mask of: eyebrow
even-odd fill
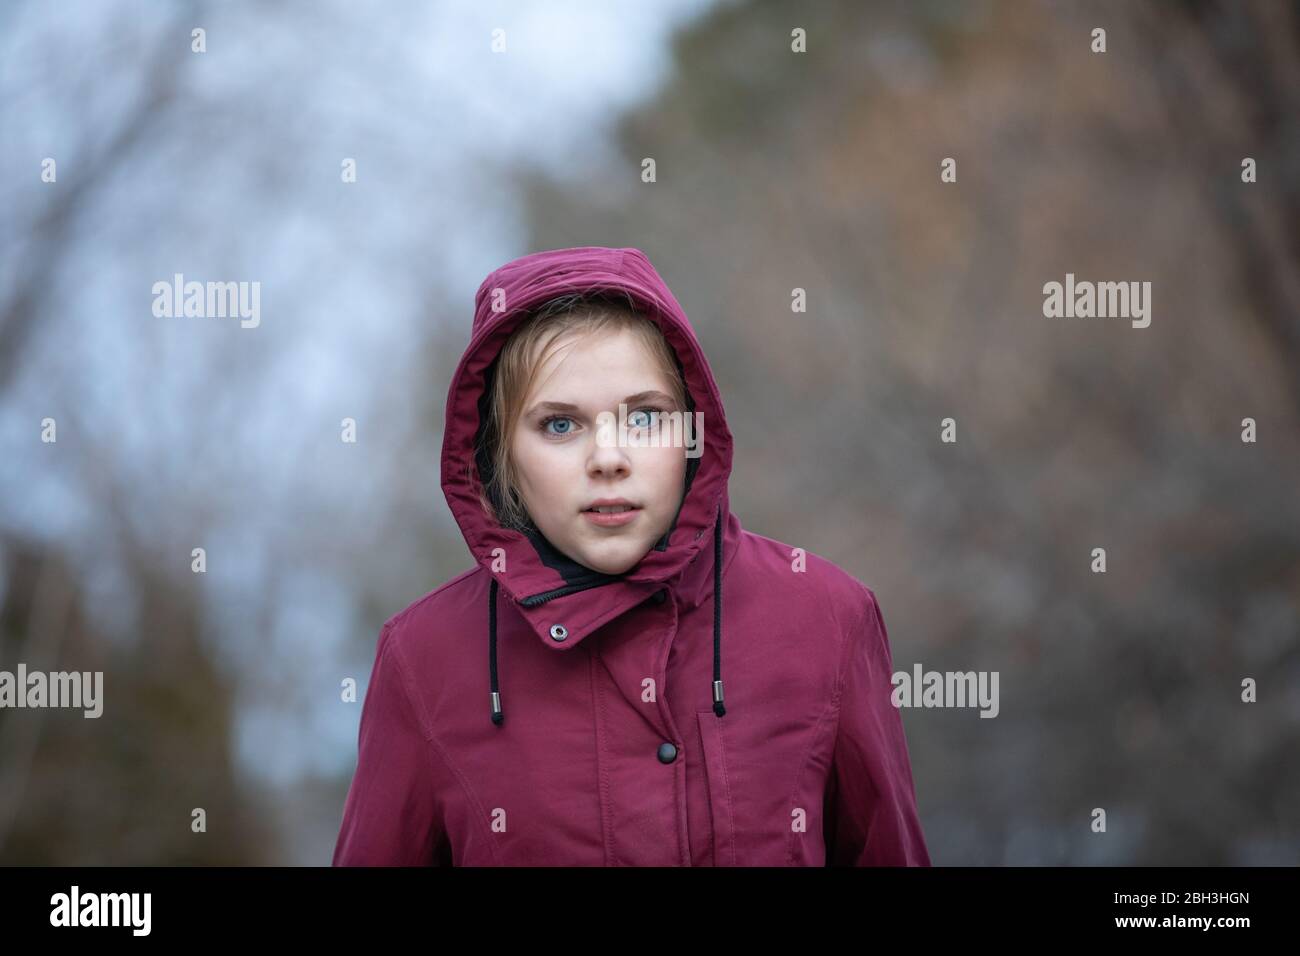
[[[664,392],[657,390],[646,390],[629,396],[622,400],[621,404],[630,405],[652,400],[659,400],[669,404],[673,404],[673,399]],[[530,415],[540,411],[573,412],[581,412],[579,406],[569,403],[553,401],[544,401],[536,404],[526,413]]]

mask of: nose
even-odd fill
[[[624,477],[630,474],[630,461],[624,449],[613,442],[593,442],[588,462],[588,476],[608,478]]]

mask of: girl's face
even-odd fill
[[[567,337],[542,366],[513,431],[512,448],[520,495],[533,522],[553,546],[583,566],[608,574],[620,574],[635,565],[667,530],[681,504],[686,468],[686,449],[670,441],[674,430],[664,425],[659,432],[664,448],[645,441],[638,447],[635,436],[656,434],[643,426],[650,421],[648,412],[667,413],[676,410],[672,385],[655,366],[640,339],[629,329],[620,332]],[[635,508],[623,516],[597,516],[587,512],[599,499],[624,499]],[[626,403],[627,442],[618,437],[619,403]],[[614,428],[597,418],[603,413],[613,416]]]

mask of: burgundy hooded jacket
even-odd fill
[[[477,565],[393,615],[383,626],[360,718],[358,759],[333,857],[333,865],[823,866],[828,865],[929,865],[900,713],[891,703],[892,658],[884,621],[873,591],[826,559],[744,529],[727,504],[733,445],[714,377],[686,314],[645,255],[635,248],[580,247],[528,254],[492,272],[477,291],[471,338],[450,383],[440,468],[444,495]],[[495,358],[512,329],[542,302],[569,292],[623,291],[661,328],[681,367],[691,410],[703,412],[703,452],[688,461],[683,502],[670,529],[633,568],[618,576],[595,572],[560,553],[537,533],[509,530],[487,518],[478,491],[491,462],[475,450]]]

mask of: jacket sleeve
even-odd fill
[[[857,625],[848,636],[836,735],[826,788],[823,820],[827,866],[931,865],[918,815],[913,781],[900,711],[892,703],[892,657],[884,621],[873,593],[864,587],[866,604]]]
[[[360,719],[357,766],[345,802],[342,822],[332,860],[333,866],[417,866],[450,863],[440,807],[437,801],[433,777],[435,754],[415,706],[411,681],[388,623],[382,629]]]

